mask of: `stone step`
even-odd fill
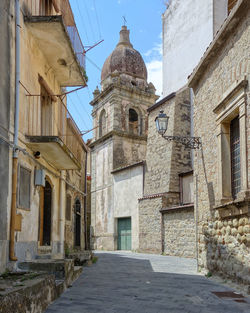
[[[87,261],[91,260],[92,255],[92,251],[88,250],[84,250],[82,251],[72,252],[69,254],[68,254],[66,258],[69,259],[73,259],[75,265],[80,266],[87,262]]]
[[[73,279],[74,282],[77,278],[78,279],[81,274],[83,270],[82,266],[74,266]]]
[[[64,292],[65,288],[65,281],[63,280],[56,280],[56,287],[57,297],[58,297]]]
[[[73,271],[74,267],[73,260],[64,260],[44,259],[36,259],[36,260],[20,262],[18,264],[18,268],[22,270],[41,272],[43,272],[55,275],[56,279],[66,279],[67,281],[67,278],[73,275]]]
[[[51,254],[39,254],[35,256],[35,259],[51,259]]]

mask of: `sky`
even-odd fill
[[[93,92],[97,85],[101,90],[100,85],[101,69],[106,59],[114,49],[119,40],[119,34],[121,27],[124,23],[124,16],[126,20],[126,25],[130,31],[130,40],[134,48],[140,52],[145,62],[148,72],[148,82],[152,82],[155,86],[157,95],[161,95],[162,91],[162,28],[161,17],[166,8],[166,0],[70,0],[76,23],[82,42],[86,50],[102,40],[102,42],[93,48],[86,53],[86,73],[88,77],[88,87],[76,92],[70,94],[68,98],[68,108],[81,131],[87,131],[92,129],[92,116],[91,118],[92,107],[89,103],[93,98]],[[82,137],[86,141],[93,136],[91,131]]]

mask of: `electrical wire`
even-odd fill
[[[92,120],[88,112],[85,108],[84,103],[83,105],[79,95],[78,96],[78,92],[76,92],[77,97],[79,101],[82,105],[83,110],[84,110],[92,124]],[[89,88],[87,88],[88,90],[89,92]]]
[[[101,29],[98,16],[96,7],[95,0],[93,0],[93,4],[95,12],[97,23],[99,33],[99,37],[101,40],[102,36],[101,33]]]
[[[80,13],[80,18],[84,31],[87,41],[88,44],[90,44],[89,37],[88,38],[88,33],[87,33],[84,21],[84,19],[81,12],[78,1],[76,1],[78,9],[79,15]]]
[[[95,42],[98,40],[95,40],[95,37],[92,24],[89,14],[87,6],[85,0],[82,0],[84,4],[86,13],[88,18],[89,24],[93,37],[93,41]]]
[[[74,106],[75,110],[77,113],[79,117],[83,123],[87,130],[87,128],[88,128],[85,121],[82,116],[78,109],[77,108],[77,107],[73,101],[72,100],[71,96],[68,96],[68,100],[69,99],[71,104]]]
[[[85,55],[85,58],[94,66],[101,72],[102,72],[102,70],[99,66],[94,63],[96,62],[93,62],[90,58]]]

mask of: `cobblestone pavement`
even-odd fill
[[[128,252],[98,252],[96,254],[99,258],[97,263],[89,267],[85,267],[82,274],[72,287],[67,290],[48,308],[47,313],[63,312],[78,313],[154,313],[199,313],[250,313],[250,297],[237,299],[227,298],[220,298],[211,292],[233,291],[229,288],[215,283],[201,275],[196,274],[196,260],[174,257],[155,255],[139,254]],[[234,300],[238,300],[246,302],[237,302]]]

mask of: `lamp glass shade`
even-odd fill
[[[168,123],[169,117],[164,113],[162,112],[164,111],[160,111],[160,114],[156,117],[155,122],[156,122],[156,126],[158,133],[162,135],[166,132],[168,127]]]

